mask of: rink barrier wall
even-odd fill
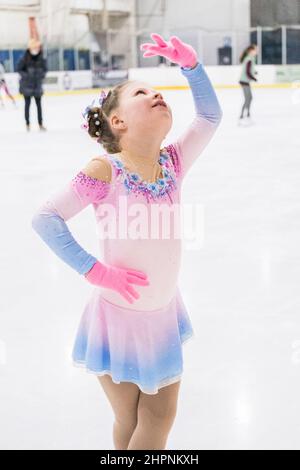
[[[54,96],[68,94],[89,94],[94,92],[98,88],[93,88],[92,72],[88,70],[83,71],[57,72],[48,72],[44,85],[45,94],[49,96]],[[179,67],[175,66],[163,66],[159,67],[135,68],[128,69],[128,78],[132,80],[144,81],[150,84],[154,88],[162,90],[185,90],[189,88],[186,79],[180,72]],[[259,82],[253,84],[253,88],[288,88],[296,86],[300,86],[300,65],[283,66],[269,65],[262,65],[257,67]],[[230,89],[239,88],[238,82],[240,74],[240,66],[205,66],[207,73],[216,89]],[[19,77],[18,73],[7,73],[6,80],[11,93],[16,97],[20,97],[19,90]]]

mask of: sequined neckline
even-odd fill
[[[126,188],[128,193],[132,192],[137,193],[143,193],[148,198],[160,198],[176,188],[176,179],[173,168],[170,164],[170,158],[166,149],[165,151],[161,151],[159,162],[162,168],[162,177],[158,177],[154,182],[147,182],[141,179],[141,178],[137,173],[128,171],[120,158],[110,155],[109,156],[117,170],[118,176],[121,175],[123,183]]]

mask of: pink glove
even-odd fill
[[[144,43],[140,45],[140,50],[147,49],[143,56],[144,57],[149,57],[157,55],[160,55],[167,58],[172,62],[176,63],[182,67],[189,67],[193,68],[197,63],[197,54],[193,47],[183,42],[176,36],[172,36],[169,43],[165,42],[163,38],[159,34],[151,33],[152,39],[158,44],[150,43]]]
[[[110,288],[118,292],[125,297],[131,305],[133,301],[129,294],[138,299],[139,295],[129,283],[133,283],[144,286],[149,285],[149,281],[147,279],[147,275],[140,271],[112,266],[103,264],[98,261],[93,265],[90,271],[84,275],[89,282],[94,285]]]

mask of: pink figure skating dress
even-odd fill
[[[33,227],[56,254],[81,274],[87,273],[97,260],[82,249],[67,228],[66,221],[92,203],[102,255],[98,260],[106,264],[143,271],[147,275],[150,284],[146,286],[133,285],[140,297],[131,304],[115,290],[97,286],[93,290],[84,310],[79,324],[72,353],[73,364],[97,375],[109,374],[115,383],[134,382],[143,393],[156,394],[160,388],[180,380],[183,372],[183,357],[182,344],[195,334],[177,282],[181,259],[180,216],[180,199],[182,182],[188,170],[213,136],[221,119],[221,111],[217,98],[203,67],[200,63],[193,69],[181,68],[182,73],[188,78],[194,98],[196,115],[191,124],[176,141],[163,148],[160,155],[161,175],[154,183],[144,183],[137,174],[128,172],[118,154],[102,154],[111,168],[110,181],[104,182],[86,175],[81,170],[67,186],[48,199],[39,209],[33,219]],[[158,212],[161,206],[161,214],[158,219],[153,216],[154,207]],[[166,220],[168,229],[164,232],[163,227]]]

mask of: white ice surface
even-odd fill
[[[300,449],[300,190],[300,105],[293,100],[294,91],[286,89],[258,89],[254,91],[253,118],[257,123],[248,129],[236,127],[241,98],[241,90],[217,90],[224,112],[223,121],[214,139],[192,168],[183,186],[183,202],[203,204],[204,213],[204,242],[201,250],[184,250],[180,277],[181,289],[197,338],[184,345],[184,374],[181,386],[177,416],[168,441],[168,449]],[[71,365],[71,350],[81,314],[92,287],[54,255],[31,228],[32,214],[49,194],[68,181],[92,157],[103,152],[80,128],[82,110],[95,95],[43,97],[44,120],[49,132],[41,134],[36,128],[36,109],[32,102],[32,133],[26,133],[23,120],[23,101],[18,101],[17,111],[6,101],[6,110],[0,110],[1,234],[0,359],[0,449],[112,449],[112,411],[97,378]],[[162,91],[173,110],[173,127],[165,143],[172,142],[192,118],[194,111],[190,91]],[[69,222],[70,230],[87,250],[100,257],[91,206]]]

